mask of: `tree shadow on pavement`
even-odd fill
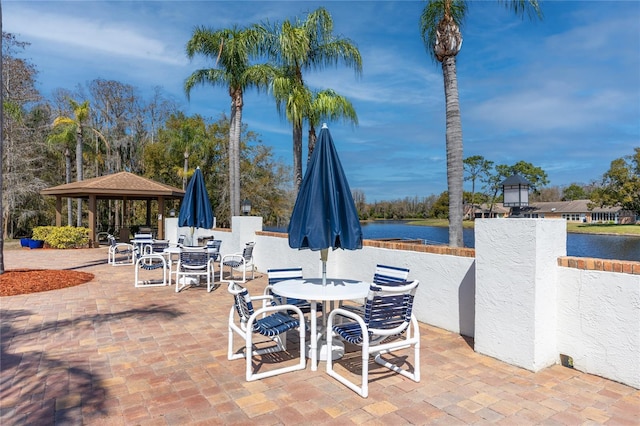
[[[107,314],[84,315],[69,319],[46,322],[34,325],[30,321],[36,314],[27,310],[0,310],[0,423],[4,426],[30,424],[38,425],[51,424],[81,424],[88,418],[104,418],[110,414],[105,402],[108,398],[109,390],[104,384],[105,377],[98,372],[109,369],[109,362],[98,350],[98,345],[78,345],[79,335],[94,332],[98,325],[127,318],[141,320],[176,319],[185,313],[159,304],[148,307]]]

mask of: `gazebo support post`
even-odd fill
[[[160,196],[159,196],[157,202],[158,200],[158,218],[157,222],[158,235],[158,239],[164,239],[164,222],[163,218],[164,214],[164,197]]]
[[[62,224],[62,211],[61,213],[62,205],[62,197],[60,196],[56,196],[55,211],[56,209],[56,226],[61,228]]]
[[[96,247],[98,246],[96,238],[96,195],[90,195],[88,205],[88,214],[89,236],[89,247]]]

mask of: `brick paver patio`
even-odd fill
[[[94,281],[72,288],[35,294],[0,298],[1,330],[0,419],[1,425],[76,425],[309,424],[454,424],[563,425],[591,424],[640,425],[640,390],[558,365],[533,373],[473,352],[473,340],[423,324],[421,353],[422,381],[416,384],[373,363],[369,397],[365,400],[325,374],[323,362],[316,373],[308,369],[249,383],[244,380],[245,361],[227,361],[227,322],[232,299],[223,286],[208,294],[205,288],[189,288],[176,295],[173,287],[133,288],[133,266],[107,266],[107,248],[80,250],[5,250],[5,269],[28,267],[61,269],[71,268],[96,274]],[[253,293],[261,293],[267,279],[261,274],[247,285]],[[254,358],[260,369],[269,367],[274,358]],[[358,357],[345,357],[342,362],[347,365],[357,364]],[[292,356],[296,353],[294,340],[290,340]]]

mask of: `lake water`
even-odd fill
[[[640,260],[640,237],[631,237],[595,234],[583,234],[567,233],[567,255],[571,256],[600,258],[605,259],[631,260],[636,261]],[[404,221],[380,221],[373,223],[362,223],[363,234],[365,239],[381,239],[386,238],[417,239],[424,240],[426,244],[446,244],[448,240],[448,228],[440,227],[407,225]],[[473,229],[463,229],[463,238],[465,247],[474,248],[474,234]],[[286,232],[286,230],[269,229],[278,232]]]
[[[572,256],[625,260],[640,260],[640,237],[631,237],[612,235],[567,233],[567,255]],[[384,221],[386,222],[366,223],[362,225],[363,234],[365,239],[393,238],[414,239],[426,240],[426,244],[446,244],[448,240],[448,229],[444,227],[418,226],[408,225],[401,221]],[[463,229],[463,238],[465,247],[474,247],[474,234],[473,229]]]

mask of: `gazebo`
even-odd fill
[[[126,172],[117,173],[60,185],[42,190],[41,195],[56,196],[56,226],[62,226],[62,197],[88,199],[90,242],[96,242],[96,201],[101,199],[106,200],[147,200],[147,224],[150,224],[150,206],[149,201],[156,199],[158,203],[158,238],[164,238],[164,227],[163,223],[164,203],[165,199],[180,199],[184,197],[186,191]]]

